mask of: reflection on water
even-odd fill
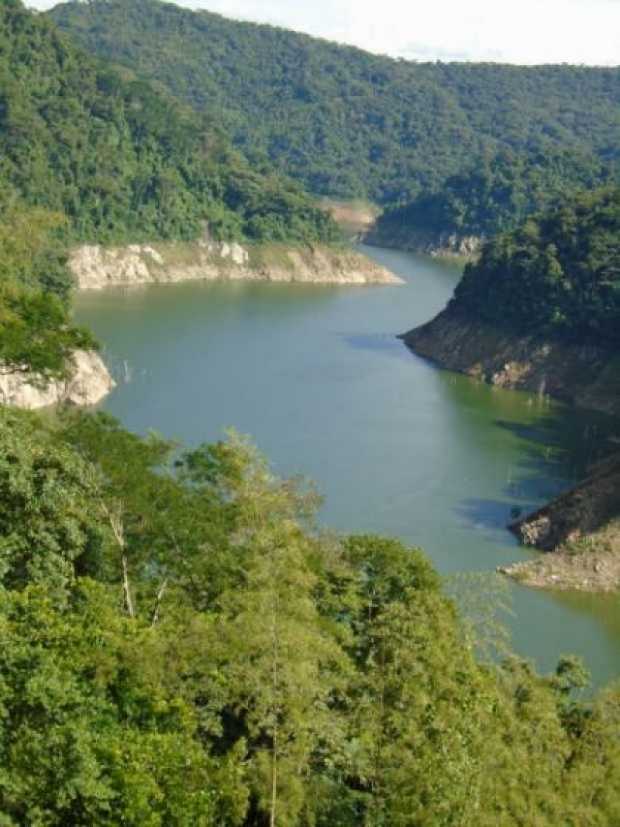
[[[530,557],[532,552],[519,548],[505,527],[515,510],[534,508],[579,477],[589,462],[604,451],[609,424],[526,394],[499,390],[438,369],[411,354],[394,335],[428,319],[446,303],[459,272],[424,257],[373,249],[373,255],[408,281],[404,287],[363,288],[270,284],[191,284],[83,293],[77,301],[78,320],[91,326],[105,345],[107,359],[132,381],[120,384],[104,405],[130,428],[143,432],[151,428],[191,444],[219,438],[227,425],[252,435],[282,474],[302,473],[316,480],[326,499],[321,519],[339,530],[388,532],[425,549],[441,572],[492,571],[500,564]],[[606,598],[556,595],[514,587],[514,644],[520,653],[536,659],[542,669],[551,669],[560,654],[571,651],[583,655],[599,682],[620,674],[620,606]]]

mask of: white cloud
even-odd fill
[[[620,63],[620,0],[380,0],[312,0],[311,4],[303,0],[183,0],[180,5],[206,9],[239,18],[272,23],[359,46],[373,51],[420,60],[499,60],[514,63],[582,63],[600,65],[616,65]],[[47,0],[31,0],[33,6],[47,7],[53,4]]]

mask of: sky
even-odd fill
[[[459,60],[496,61],[524,64],[549,63],[567,63],[597,65],[620,65],[620,0],[225,0],[184,0],[178,5],[205,9],[241,19],[272,23],[363,48],[372,51],[413,60]],[[28,6],[47,9],[55,4],[52,0],[26,0]]]

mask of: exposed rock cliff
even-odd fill
[[[92,351],[77,351],[73,356],[74,370],[66,381],[53,381],[45,385],[41,385],[26,374],[15,372],[0,374],[0,403],[30,410],[47,407],[61,403],[65,403],[83,406],[94,405],[100,401],[108,394],[115,384],[99,354]]]
[[[363,237],[364,243],[375,246],[421,253],[434,257],[461,260],[473,260],[477,258],[484,242],[482,237],[471,235],[462,235],[455,233],[442,233],[438,235],[414,231],[406,227],[401,228],[383,227],[375,224]]]
[[[527,517],[514,523],[511,528],[524,543],[549,553],[538,559],[503,568],[502,572],[532,586],[593,591],[611,591],[620,588],[620,454],[596,465],[585,480],[550,503]]]
[[[614,349],[549,340],[533,336],[520,336],[479,322],[449,307],[432,321],[404,335],[404,341],[415,352],[436,362],[446,368],[474,376],[498,386],[522,389],[551,395],[582,407],[620,416],[620,357]],[[586,480],[533,514],[510,527],[523,543],[548,552],[538,559],[500,568],[501,572],[531,586],[546,588],[610,591],[620,588],[620,457],[616,456],[594,468]]]
[[[402,338],[414,352],[436,362],[443,367],[477,377],[497,386],[527,390],[552,396],[585,408],[593,409],[620,416],[620,355],[610,348],[576,344],[530,336],[521,336],[481,323],[449,307],[430,322],[405,334]]]
[[[191,243],[160,243],[107,248],[97,245],[78,247],[71,255],[70,266],[79,287],[95,289],[115,285],[134,285],[150,283],[168,283],[192,280],[253,280],[353,285],[376,284],[396,284],[402,281],[384,268],[353,250],[322,247],[293,248],[282,245],[261,245],[245,247],[239,244],[203,240]]]
[[[510,528],[526,544],[548,552],[558,548],[574,545],[585,535],[591,534],[597,531],[620,513],[620,454],[594,465],[586,479],[545,506],[524,519],[516,521]]]

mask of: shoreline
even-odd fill
[[[73,370],[66,380],[52,380],[45,384],[39,383],[36,378],[23,373],[13,372],[0,375],[0,404],[27,410],[37,410],[65,404],[86,407],[98,404],[112,391],[116,384],[100,354],[95,351],[77,351],[72,355]]]
[[[299,247],[282,244],[242,245],[235,242],[218,242],[203,240],[195,242],[165,242],[109,247],[98,245],[83,245],[74,249],[70,254],[69,265],[78,289],[102,289],[108,286],[125,286],[151,284],[169,284],[190,281],[255,281],[353,286],[402,284],[403,280],[362,254],[347,247],[339,248],[322,245]]]
[[[478,258],[485,239],[474,235],[462,236],[452,233],[442,233],[437,236],[420,233],[407,233],[402,238],[397,235],[382,234],[374,225],[363,235],[362,242],[371,246],[380,247],[405,252],[410,252],[429,256],[436,259],[464,267],[467,263],[475,262]]]
[[[563,549],[545,553],[537,559],[498,567],[497,572],[506,576],[520,584],[532,588],[546,590],[583,592],[595,594],[620,594],[620,548],[609,549],[606,545],[601,551],[597,546],[597,538],[594,536],[588,539],[592,550],[571,551]],[[615,527],[620,533],[620,526]]]
[[[481,322],[448,306],[432,320],[399,336],[410,350],[417,355],[428,359],[441,368],[461,373],[498,387],[532,392],[589,410],[620,418],[620,356],[611,348],[563,341],[530,335],[522,335]]]
[[[542,588],[596,592],[614,592],[620,590],[620,454],[615,454],[594,465],[585,479],[541,508],[510,526],[510,530],[527,546],[539,549],[544,555],[536,559],[498,568],[497,570],[526,585]]]
[[[620,419],[620,359],[613,349],[520,335],[475,320],[449,306],[430,322],[412,330],[400,337],[411,350],[442,368],[459,372],[497,387],[534,392],[586,410],[596,411]],[[620,588],[620,453],[611,456],[594,466],[585,479],[546,505],[507,527],[527,546],[543,552],[537,559],[498,567],[497,571],[531,587],[596,592],[616,592]]]
[[[109,287],[127,287],[154,284],[173,284],[191,281],[254,281],[286,283],[365,286],[370,285],[399,285],[404,282],[385,268],[353,249],[322,246],[307,247],[276,244],[251,245],[203,240],[190,243],[173,242],[106,247],[99,245],[83,245],[72,250],[68,262],[77,290],[100,290]],[[42,382],[36,377],[16,371],[0,375],[0,403],[32,411],[65,404],[87,407],[96,405],[109,394],[116,384],[102,358],[96,351],[78,351],[72,357],[73,367],[67,379]]]

